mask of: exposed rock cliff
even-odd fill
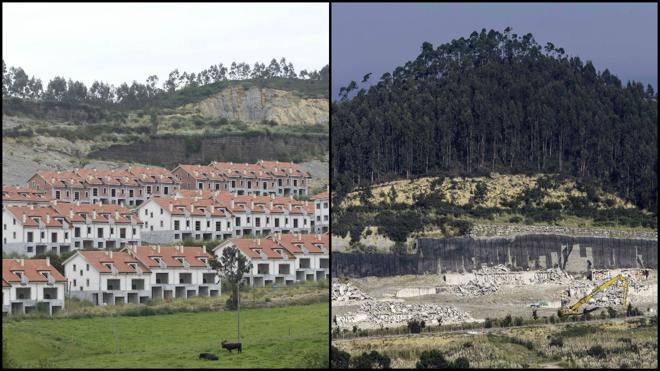
[[[283,125],[314,124],[327,123],[329,119],[329,105],[327,99],[313,99],[303,98],[291,92],[266,88],[251,87],[247,89],[241,86],[234,86],[226,89],[198,103],[187,106],[196,110],[203,115],[209,117],[221,117],[231,120],[237,120],[245,122],[258,122],[264,120],[271,120]]]

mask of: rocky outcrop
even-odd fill
[[[198,103],[192,104],[193,108],[206,117],[215,117],[246,122],[259,122],[265,120],[271,120],[284,125],[311,124],[321,124],[329,122],[329,105],[327,99],[317,99],[303,98],[292,92],[267,88],[251,87],[247,89],[241,86],[232,86]]]
[[[657,240],[657,231],[618,230],[593,227],[574,227],[552,226],[523,225],[515,224],[502,225],[490,224],[476,224],[471,229],[468,236],[476,239],[481,238],[504,237],[513,237],[518,235],[533,234],[543,234],[590,237],[609,238],[636,239],[640,239]]]
[[[657,269],[657,242],[652,240],[575,237],[556,235],[524,235],[509,239],[446,238],[442,239],[421,238],[416,241],[415,254],[407,255],[343,253],[333,253],[332,266],[332,276],[338,277],[391,276],[411,274],[436,274],[448,272],[473,272],[485,265],[489,266],[501,264],[521,270],[549,269],[557,266],[570,273],[585,273],[591,269],[618,268],[644,268]]]

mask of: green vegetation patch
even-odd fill
[[[241,339],[243,346],[243,354],[219,349],[221,340],[236,341],[236,312],[226,312],[180,313],[176,314],[140,317],[105,317],[84,319],[32,320],[3,323],[3,332],[7,345],[7,354],[15,366],[22,367],[90,368],[203,368],[214,367],[237,368],[271,368],[319,366],[327,368],[328,352],[328,303],[277,308],[249,309],[241,310]],[[219,362],[202,361],[197,358],[201,352],[212,352],[220,357]],[[326,359],[326,364],[322,365],[319,359]]]

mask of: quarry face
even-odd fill
[[[507,315],[531,318],[534,309],[539,317],[556,315],[561,305],[572,305],[606,280],[620,274],[629,282],[628,301],[645,313],[657,313],[657,250],[656,241],[629,240],[613,241],[607,239],[589,243],[582,240],[572,245],[575,240],[550,238],[546,240],[537,239],[535,244],[506,246],[496,241],[492,250],[482,249],[478,243],[470,247],[469,242],[458,248],[451,242],[429,240],[418,244],[417,254],[406,256],[372,254],[365,256],[352,277],[333,279],[332,300],[333,327],[350,330],[355,326],[362,329],[405,327],[409,320],[423,321],[430,325],[483,321],[487,318],[502,318]],[[584,305],[586,309],[609,308],[622,311],[623,285],[619,282],[597,294]],[[387,275],[387,271],[393,272],[416,273]],[[377,273],[377,276],[360,274],[362,272]],[[627,252],[616,249],[631,249]]]

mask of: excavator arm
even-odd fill
[[[623,302],[624,308],[627,303],[628,283],[626,279],[622,275],[618,275],[606,281],[597,287],[591,292],[587,295],[580,299],[578,302],[567,308],[562,308],[559,312],[563,315],[571,315],[578,314],[580,309],[583,305],[591,300],[594,295],[605,290],[610,286],[618,281],[622,281],[624,290],[623,295]]]

